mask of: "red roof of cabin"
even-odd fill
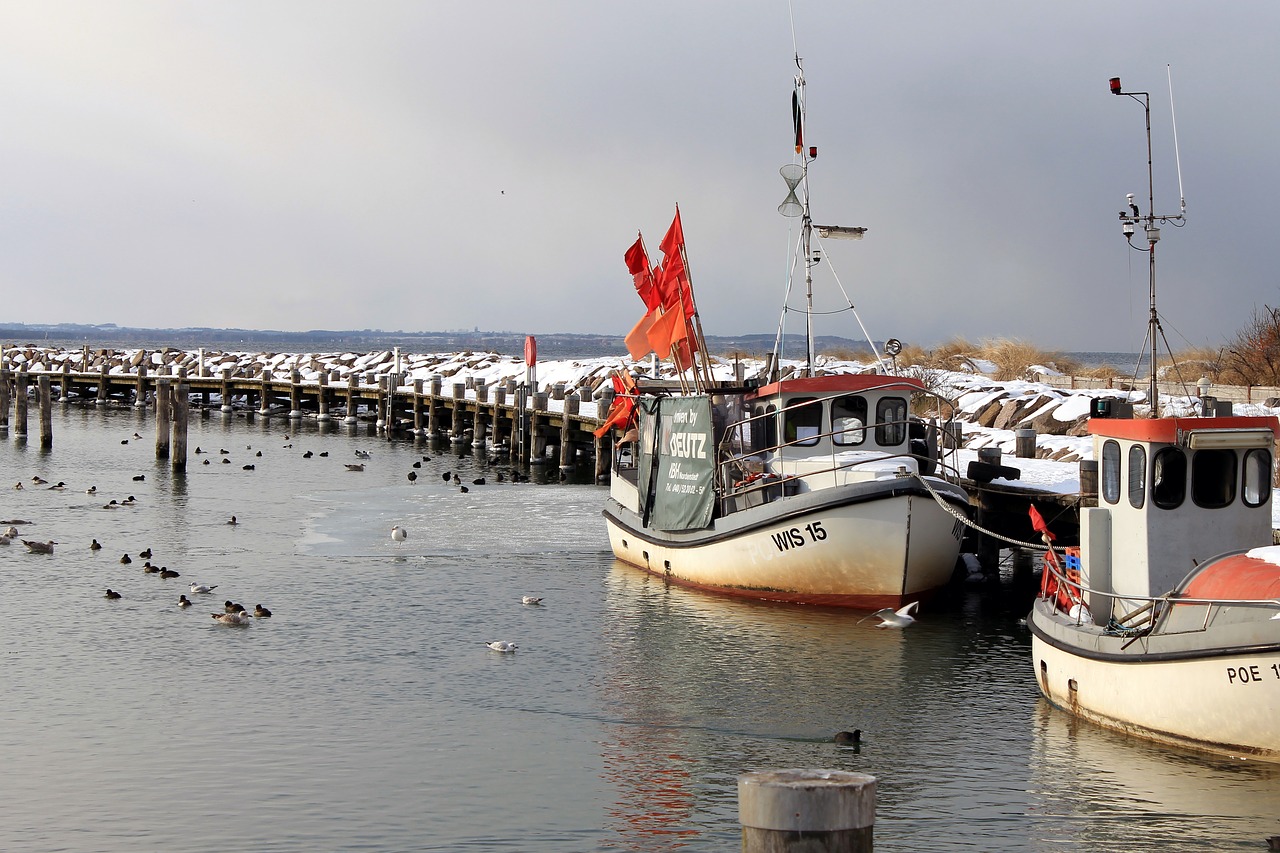
[[[1280,434],[1280,421],[1274,416],[1256,417],[1237,416],[1208,418],[1194,417],[1170,417],[1150,419],[1090,418],[1089,430],[1092,434],[1107,437],[1161,443],[1176,443],[1178,431],[1238,429],[1269,429],[1275,434]]]

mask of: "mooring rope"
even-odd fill
[[[1055,547],[1041,542],[1027,542],[1009,537],[986,528],[969,519],[967,515],[961,513],[948,503],[927,481],[924,476],[916,473],[912,474],[925,488],[943,509],[967,526],[983,534],[1016,546],[1032,550],[1036,550]],[[1061,546],[1053,550],[1062,551]]]

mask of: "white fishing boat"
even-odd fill
[[[614,453],[610,494],[604,512],[615,557],[679,584],[760,599],[873,609],[895,607],[927,597],[949,583],[956,565],[968,504],[945,451],[951,413],[945,400],[933,398],[931,419],[913,416],[913,404],[931,396],[919,378],[895,375],[877,353],[878,372],[858,375],[817,375],[813,344],[813,267],[822,237],[859,236],[866,229],[813,225],[809,212],[808,171],[817,150],[803,145],[804,79],[798,73],[794,101],[797,162],[782,168],[790,193],[779,211],[801,219],[797,253],[804,261],[807,361],[802,369],[751,384],[712,379],[700,333],[678,212],[661,245],[665,260],[651,270],[641,239],[627,254],[627,263],[649,312],[627,339],[637,360],[651,349],[677,363],[679,377],[669,381],[615,377],[619,397],[602,432],[613,425],[626,432]],[[771,364],[780,363],[781,343]]]
[[[1160,223],[1184,216],[1155,216],[1153,203],[1145,216],[1134,206],[1120,217],[1130,238],[1137,223],[1145,226],[1150,263],[1151,419],[1093,417],[1089,422],[1099,466],[1099,505],[1081,509],[1080,548],[1047,553],[1042,588],[1028,618],[1036,680],[1043,695],[1055,706],[1102,725],[1158,741],[1240,756],[1280,761],[1280,547],[1272,546],[1273,454],[1280,427],[1275,417],[1232,417],[1201,396],[1201,417],[1159,416],[1154,355],[1159,325],[1155,302],[1155,247]],[[1112,80],[1112,91],[1124,95],[1119,80]]]

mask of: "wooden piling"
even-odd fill
[[[0,368],[0,429],[8,430],[9,425],[11,394],[11,371],[7,368]]]
[[[442,432],[438,420],[438,402],[440,398],[442,390],[442,380],[439,376],[430,378],[430,395],[428,401],[428,428],[433,435],[438,435]]]
[[[231,376],[231,367],[223,367],[221,371],[221,383],[220,387],[221,405],[220,410],[224,413],[229,413],[233,411],[232,399]]]
[[[302,416],[302,408],[301,404],[302,396],[301,374],[299,370],[293,369],[290,375],[290,406],[289,419],[300,419]]]
[[[344,419],[344,423],[349,424],[357,424],[357,410],[356,395],[357,391],[358,377],[355,372],[350,372],[348,378],[346,400],[346,415]]]
[[[180,382],[173,393],[171,401],[173,415],[172,420],[172,452],[171,467],[176,473],[185,471],[187,463],[187,446],[190,402],[190,386],[184,382]]]
[[[424,426],[424,418],[422,404],[423,387],[424,383],[420,377],[413,380],[413,388],[411,405],[413,426],[412,433],[417,436],[421,436],[425,433]]]
[[[1037,435],[1035,429],[1018,429],[1015,433],[1015,456],[1019,458],[1036,458],[1036,451]]]
[[[62,375],[60,385],[59,401],[63,403],[68,403],[70,399],[70,395],[71,383],[70,379],[72,366],[70,361],[64,361],[61,370]]]
[[[594,438],[593,446],[595,463],[594,468],[594,476],[597,483],[607,480],[611,473],[610,461],[612,457],[611,431],[602,436]]]
[[[473,435],[472,446],[478,448],[484,448],[486,444],[486,415],[485,411],[488,401],[488,386],[482,382],[475,384],[476,408],[473,423]]]
[[[52,396],[50,379],[47,374],[41,374],[38,379],[38,392],[40,431],[40,448],[47,450],[53,446],[52,421]]]
[[[164,460],[170,458],[170,432],[172,401],[172,387],[169,378],[161,378],[156,380],[155,391],[155,459]]]
[[[579,410],[580,398],[575,394],[563,398],[564,406],[560,432],[560,471],[572,470],[573,464],[574,450],[571,439],[571,430],[572,424],[570,416],[577,415]]]
[[[465,383],[453,383],[452,390],[452,397],[453,401],[451,435],[451,444],[463,443],[463,411],[465,403]]]
[[[790,769],[747,773],[738,778],[739,821],[742,827],[742,853],[783,853],[788,850],[808,853],[870,853],[873,849],[873,836],[876,800],[876,778],[869,775],[833,770]]]
[[[491,444],[494,452],[498,452],[502,439],[502,419],[501,410],[505,402],[506,392],[505,385],[499,385],[494,387],[493,396],[491,434]]]
[[[375,429],[382,430],[387,427],[387,408],[389,397],[389,377],[385,375],[376,376],[377,394],[375,404]]]
[[[269,414],[270,397],[271,395],[270,385],[272,381],[272,371],[268,369],[263,369],[261,376],[259,410],[259,414],[264,416]]]
[[[148,373],[148,363],[145,357],[145,351],[143,352],[144,359],[138,363],[137,367],[138,371],[136,381],[134,400],[134,407],[145,407],[147,404],[147,394],[146,385]]]
[[[100,370],[100,375],[95,404],[99,406],[105,406],[109,399],[109,385],[108,381],[109,371],[108,361],[105,357]]]
[[[321,371],[318,377],[317,404],[318,411],[317,418],[317,422],[327,422],[331,420],[331,416],[329,413],[329,372],[327,369]]]
[[[14,400],[15,404],[15,415],[14,432],[15,438],[26,439],[28,434],[28,390],[29,376],[25,364],[20,367],[17,375]]]
[[[548,394],[544,392],[537,392],[532,395],[532,404],[530,414],[529,445],[529,464],[546,464],[546,438],[542,430],[542,422],[545,418],[545,414],[548,408]]]

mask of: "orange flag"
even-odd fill
[[[676,341],[683,340],[687,335],[687,324],[684,320],[684,313],[678,300],[673,307],[665,311],[650,327],[648,333],[648,340],[653,350],[661,359],[670,357],[671,347]]]
[[[643,358],[653,350],[649,340],[648,334],[654,323],[658,318],[657,307],[647,312],[626,336],[624,340],[627,348],[632,358],[637,361]]]

